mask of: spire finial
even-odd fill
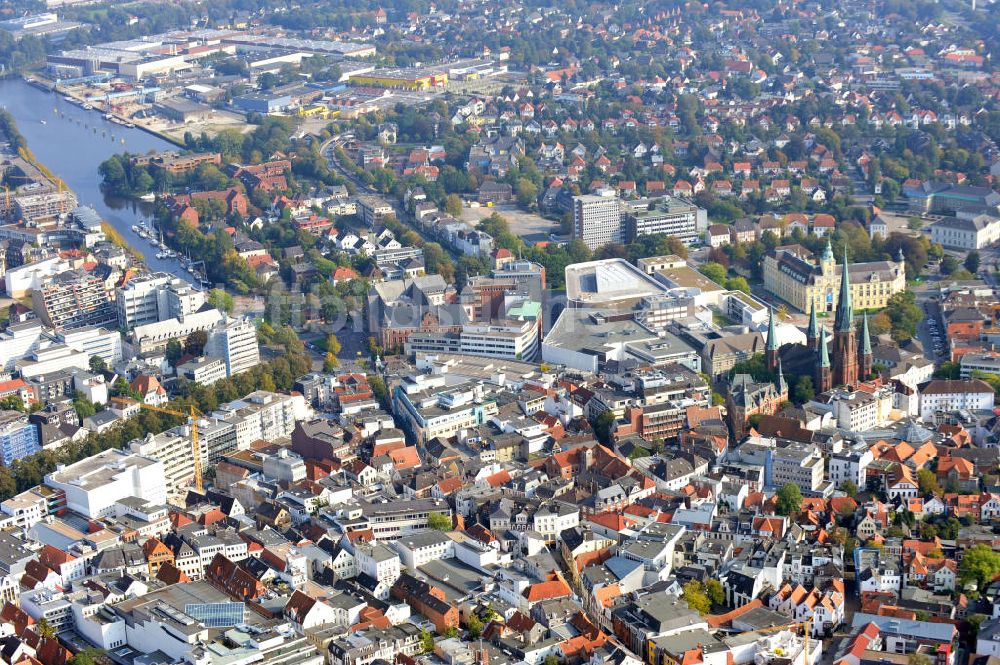
[[[769,319],[766,343],[766,351],[777,351],[778,347],[778,344],[775,326],[774,313],[773,307],[769,307]]]
[[[822,368],[830,368],[830,363],[826,328],[822,327],[820,335],[820,343],[819,352],[820,350],[819,365]]]
[[[850,332],[853,328],[853,317],[854,319],[851,291],[849,277],[849,264],[847,260],[847,250],[845,245],[844,252],[844,259],[839,302],[838,301],[835,323],[835,332]]]

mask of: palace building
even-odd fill
[[[845,269],[849,274],[850,292],[855,306],[863,310],[884,308],[893,294],[903,291],[906,287],[905,262],[900,254],[897,261],[883,261],[849,264],[837,265],[829,241],[822,256],[817,263],[814,257],[805,247],[797,244],[777,247],[764,258],[764,285],[767,290],[800,311],[805,312],[815,309],[819,313],[832,313],[837,311],[839,300],[838,291]]]

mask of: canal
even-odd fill
[[[111,156],[120,152],[143,153],[177,148],[167,141],[139,129],[129,128],[107,121],[98,110],[89,111],[65,100],[61,95],[44,91],[17,79],[0,80],[0,105],[12,114],[30,149],[40,162],[61,178],[76,194],[80,204],[91,206],[124,237],[127,242],[142,254],[150,270],[172,273],[191,282],[197,281],[174,259],[158,259],[155,255],[159,250],[132,231],[131,227],[146,222],[152,227],[152,204],[105,195],[100,188],[99,164]]]

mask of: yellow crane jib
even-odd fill
[[[195,407],[191,406],[189,414],[172,409],[141,403],[141,408],[176,416],[185,417],[189,417],[189,423],[191,430],[192,451],[194,458],[194,475],[195,487],[200,494],[204,492],[202,469],[197,420],[198,413]]]

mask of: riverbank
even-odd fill
[[[75,102],[66,101],[62,96],[29,84],[19,78],[0,80],[0,102],[15,121],[20,135],[36,160],[63,181],[67,187],[76,193],[79,204],[93,207],[126,244],[139,255],[150,271],[171,273],[197,285],[197,281],[176,259],[156,257],[159,250],[141,237],[132,228],[152,227],[154,204],[110,195],[101,189],[98,169],[101,162],[124,151],[134,154],[172,150],[175,144],[138,128],[129,128],[107,121],[99,114],[90,113]]]
[[[152,128],[143,123],[117,113],[112,109],[104,109],[93,106],[93,102],[75,90],[66,88],[60,89],[55,83],[41,77],[23,77],[25,82],[38,89],[58,96],[67,97],[78,103],[83,111],[94,111],[103,118],[111,116],[113,122],[123,127],[138,129],[181,148],[186,147],[183,141]],[[84,104],[91,105],[91,109],[84,108]]]

